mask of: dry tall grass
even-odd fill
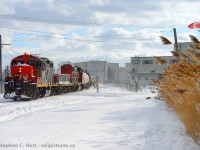
[[[160,96],[167,101],[168,104],[177,112],[185,126],[189,135],[197,142],[200,143],[200,50],[197,48],[200,47],[199,41],[195,37],[190,35],[192,41],[195,45],[195,47],[193,47],[187,48],[188,55],[193,59],[192,63],[188,61],[188,59],[186,55],[174,52],[172,52],[173,56],[177,57],[179,61],[175,63],[170,65],[163,73],[163,79],[159,80],[153,80],[153,83],[158,86],[159,96]]]

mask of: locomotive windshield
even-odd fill
[[[37,69],[41,68],[41,64],[42,64],[40,59],[36,57],[32,56],[26,55],[24,56],[22,56],[14,58],[11,62],[11,66],[13,66],[23,64],[27,64],[34,67],[39,68]]]
[[[41,68],[41,61],[38,59],[36,59],[36,66],[37,68]]]
[[[17,64],[16,60],[13,60],[11,64],[13,65],[11,66],[15,66]]]
[[[28,60],[27,64],[32,65],[30,66],[35,66],[35,63],[34,58],[28,58]]]
[[[23,57],[19,57],[18,59],[18,63],[24,64],[24,58]]]

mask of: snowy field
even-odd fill
[[[191,138],[186,135],[184,127],[174,112],[162,101],[153,99],[156,94],[147,91],[139,93],[135,93],[115,87],[105,85],[101,85],[99,94],[95,89],[91,88],[88,90],[57,96],[44,98],[33,101],[24,101],[16,102],[3,99],[2,94],[0,97],[0,150],[83,150],[200,150],[200,145],[195,144]],[[146,97],[151,97],[151,99],[146,99]]]

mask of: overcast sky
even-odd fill
[[[3,46],[3,66],[8,65],[11,59],[16,56],[26,52],[30,54],[40,54],[40,56],[47,57],[55,62],[55,66],[61,61],[67,61],[76,62],[94,60],[100,60],[122,64],[130,62],[130,58],[136,55],[145,56],[172,55],[170,53],[174,46],[165,46],[160,43],[159,35],[165,36],[174,42],[173,33],[173,28],[176,28],[179,42],[190,42],[189,34],[199,37],[200,32],[196,29],[188,29],[187,25],[193,22],[200,21],[200,0],[123,0],[38,0],[0,0],[0,33],[2,36],[3,43],[11,43],[11,46]]]

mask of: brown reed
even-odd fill
[[[179,58],[179,61],[173,64],[169,65],[167,69],[166,68],[162,75],[164,77],[160,80],[152,80],[153,84],[154,84],[158,87],[158,91],[159,99],[163,98],[177,113],[184,124],[186,128],[188,135],[192,137],[196,142],[200,143],[200,52],[196,47],[191,47],[187,48],[187,52],[190,58],[191,57],[192,58],[194,62],[190,62],[189,63],[188,58],[185,54],[179,53],[172,51],[172,55]],[[190,37],[194,45],[196,45],[194,44],[200,45],[198,39],[195,37],[190,35]],[[155,57],[159,63],[161,59],[159,57]]]
[[[159,36],[162,42],[163,43],[161,44],[168,45],[172,44],[172,42],[166,38],[162,36]]]

